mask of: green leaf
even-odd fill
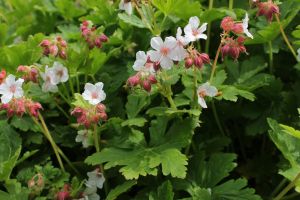
[[[131,181],[127,181],[120,185],[119,185],[115,188],[111,190],[110,191],[108,195],[107,196],[106,200],[113,200],[117,199],[118,196],[123,193],[127,191],[132,187],[137,184],[137,181],[133,180]]]
[[[222,93],[221,98],[223,98],[223,99],[235,102],[238,100],[238,96],[240,96],[251,101],[254,101],[255,99],[255,95],[252,93],[245,90],[239,89],[233,86],[227,85],[222,85],[220,88],[220,89]]]
[[[76,107],[87,108],[89,108],[91,106],[82,96],[81,94],[77,93],[74,94],[75,101],[71,103]]]
[[[213,195],[213,199],[216,200],[262,200],[262,198],[255,194],[255,190],[250,188],[245,188],[247,185],[247,180],[243,179],[239,179],[235,180],[230,180],[214,188],[212,193]]]
[[[300,131],[298,130],[296,130],[293,128],[292,127],[281,124],[280,125],[285,131],[287,133],[299,139],[300,139]]]
[[[131,14],[133,15],[129,15],[125,13],[119,13],[118,16],[123,22],[124,20],[124,22],[139,28],[147,28],[147,27],[140,18],[139,18],[135,15]]]
[[[149,96],[148,96],[144,94],[132,94],[128,95],[128,100],[126,106],[126,107],[128,118],[135,118],[138,114],[144,107],[150,103],[150,101]]]
[[[145,118],[133,118],[131,119],[126,120],[120,125],[125,126],[134,126],[143,127],[144,125],[147,121]]]
[[[159,200],[157,199],[166,200],[173,200],[174,196],[173,188],[171,182],[169,181],[167,181],[162,184],[162,185],[158,187],[156,192],[151,192],[149,196],[149,200]]]
[[[21,140],[18,134],[8,125],[6,121],[0,121],[0,128],[1,126],[0,133],[0,181],[4,181],[8,179],[16,163],[21,151]]]

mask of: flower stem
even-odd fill
[[[50,143],[52,147],[57,159],[61,169],[62,169],[63,173],[65,171],[64,166],[63,164],[60,156],[57,149],[57,146],[54,141],[49,131],[41,114],[39,113],[38,112],[38,117],[41,123],[41,125],[36,118],[32,117],[32,118],[36,124],[40,127],[41,127],[43,133]]]
[[[67,119],[69,119],[69,116],[68,115],[64,110],[58,103],[57,101],[54,101],[56,106]]]
[[[217,61],[218,60],[222,45],[222,43],[221,41],[217,51],[215,58],[213,63],[212,70],[210,77],[210,82],[212,82],[214,75],[216,69]]]
[[[197,73],[197,69],[194,65],[193,71],[194,69],[194,74],[193,72],[194,76],[194,94],[193,92],[194,107],[198,106],[197,105],[197,85],[198,87],[197,83],[198,85]]]
[[[282,188],[286,183],[287,181],[286,177],[285,179],[284,177],[281,181],[276,187],[273,191],[270,196],[271,197],[275,196]]]
[[[167,98],[169,103],[172,109],[173,108],[175,110],[177,110],[177,108],[172,98],[171,94],[167,94],[169,95],[166,95],[166,99]]]
[[[100,152],[100,148],[98,134],[97,124],[95,124],[94,127],[94,133],[93,131],[94,139],[94,143],[96,150],[96,152]]]
[[[65,96],[64,95],[59,89],[58,92],[59,94],[65,102],[70,106],[71,106],[71,104],[67,97]]]
[[[69,85],[71,89],[72,96],[73,96],[75,92],[74,91],[74,87],[73,82],[71,77],[69,77]]]
[[[229,0],[229,9],[232,10],[233,8],[234,0]]]
[[[207,32],[207,37],[208,37],[206,41],[205,48],[205,52],[208,53],[209,53],[210,40],[211,36],[211,22],[208,23]],[[214,0],[209,0],[209,5],[208,10],[211,10],[213,8]]]
[[[284,40],[289,48],[294,57],[295,57],[296,61],[298,60],[297,55],[295,51],[289,41],[285,33],[279,18],[278,14],[275,14],[275,17],[279,25],[280,30]]]
[[[212,109],[214,117],[220,132],[221,132],[222,136],[225,136],[225,132],[222,127],[218,114],[213,100],[212,101]]]
[[[269,70],[272,75],[273,73],[273,54],[272,41],[270,41],[268,42],[269,48]]]
[[[76,74],[76,82],[77,88],[77,92],[80,93],[80,85],[79,76],[80,75]]]
[[[282,199],[283,196],[287,193],[294,187],[296,183],[300,178],[300,172],[299,172],[293,181],[286,186],[274,199],[274,200],[278,200]]]

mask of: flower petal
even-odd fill
[[[13,97],[13,94],[11,93],[7,93],[9,94],[2,95],[1,100],[2,103],[5,104],[10,102]]]
[[[163,45],[163,41],[161,37],[154,37],[152,38],[150,44],[151,42],[151,47],[154,49],[159,51],[162,45]]]
[[[150,50],[149,52],[148,50],[148,55],[150,56],[150,60],[153,62],[158,62],[160,60],[161,56],[161,53],[160,55],[159,51]]]
[[[199,96],[198,97],[198,101],[199,105],[203,108],[207,108],[207,103],[206,105],[205,99]]]
[[[198,27],[200,23],[200,21],[198,17],[196,16],[192,16],[194,17],[190,17],[189,21],[189,25],[190,24],[192,28],[198,28]]]
[[[172,68],[173,64],[174,64],[172,60],[170,58],[166,57],[162,57],[161,62],[160,60],[160,64],[162,68],[167,70]]]

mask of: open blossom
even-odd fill
[[[160,66],[164,69],[171,69],[174,63],[173,62],[174,57],[173,56],[172,52],[175,47],[176,43],[176,39],[173,37],[167,37],[164,42],[161,37],[153,37],[151,40],[151,47],[156,50],[151,50],[148,52],[151,61],[160,63]]]
[[[246,36],[251,38],[252,39],[253,39],[253,35],[249,32],[248,28],[248,24],[249,20],[248,13],[247,14],[246,12],[245,17],[242,21],[242,25],[244,34],[246,34]]]
[[[2,95],[1,98],[2,103],[6,104],[6,103],[10,102],[13,98],[18,98],[22,97],[24,92],[23,93],[22,85],[24,81],[24,79],[19,78],[17,81],[15,76],[10,74],[10,75],[7,76],[5,80],[0,86],[0,94]]]
[[[56,84],[55,85],[56,81],[56,76],[54,71],[53,68],[49,68],[47,65],[45,68],[45,72],[40,74],[42,75],[41,76],[44,82],[42,86],[42,91],[45,92],[57,92],[58,90],[58,88]]]
[[[95,186],[100,189],[104,188],[103,187],[104,181],[105,183],[105,178],[102,173],[101,173],[99,168],[98,168],[91,172],[88,172],[87,175],[89,177],[87,182],[85,183],[90,186]]]
[[[129,0],[121,0],[119,4],[119,8],[120,10],[124,10],[127,14],[131,15],[133,10],[131,1]]]
[[[184,48],[189,42],[186,38],[182,36],[182,29],[179,27],[178,26],[176,37],[176,43],[174,48],[171,52],[171,56],[174,61],[181,61],[185,59],[187,55],[187,52],[185,48]]]
[[[138,51],[136,54],[136,61],[134,62],[133,69],[136,71],[145,73],[150,74],[154,74],[155,72],[154,66],[153,62],[150,62],[148,58],[149,58],[144,51]]]
[[[84,99],[88,101],[90,104],[95,105],[105,100],[106,96],[105,92],[103,90],[103,85],[105,85],[101,82],[99,82],[94,85],[90,83],[86,83],[85,85],[85,89],[82,95]]]
[[[198,101],[199,105],[203,108],[207,108],[207,105],[204,98],[207,96],[211,97],[215,97],[218,93],[218,91],[216,87],[212,86],[207,82],[205,83],[200,86],[199,87],[197,91],[198,97]]]
[[[52,84],[57,85],[55,84],[62,83],[66,82],[69,78],[68,69],[62,65],[62,64],[58,62],[54,62],[52,69],[53,71],[54,76],[52,80]]]
[[[82,198],[78,199],[81,200],[100,200],[100,196],[97,193],[97,188],[96,186],[88,185],[86,182],[85,186],[86,184],[86,189],[84,191],[82,195]]]
[[[194,16],[189,19],[189,21],[188,25],[185,26],[184,30],[186,39],[190,42],[192,42],[201,39],[207,39],[207,35],[203,33],[206,31],[207,27],[207,23],[202,24],[199,28],[200,22],[200,21],[198,17]]]
[[[93,145],[93,140],[91,136],[92,135],[88,129],[86,129],[78,131],[78,134],[75,139],[76,142],[82,142],[83,147],[86,148]]]

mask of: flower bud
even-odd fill
[[[127,84],[132,87],[133,87],[139,84],[140,80],[139,76],[135,75],[131,77],[127,80]]]
[[[48,47],[51,43],[49,40],[45,39],[40,43],[40,46],[44,47]]]
[[[236,34],[243,34],[244,32],[242,23],[237,23],[235,24],[234,24],[232,28],[232,32],[234,32]]]
[[[70,194],[68,191],[59,191],[57,194],[57,198],[55,199],[60,200],[67,200],[71,199]]]
[[[202,53],[201,52],[200,57],[202,60],[204,64],[209,64],[210,63],[210,59],[208,54],[204,53]]]
[[[153,65],[154,70],[157,71],[160,69],[160,63],[158,62],[154,62]]]
[[[198,56],[194,58],[194,63],[196,67],[201,68],[202,68],[203,64],[203,62],[200,56]]]
[[[185,66],[186,68],[190,68],[194,63],[193,59],[189,57],[185,58]]]
[[[156,77],[153,75],[149,75],[148,80],[151,84],[156,84],[157,82]]]
[[[238,60],[237,59],[239,56],[240,52],[239,47],[232,47],[231,49],[230,47],[229,54],[234,60]]]
[[[94,42],[95,46],[98,46],[96,47],[101,48],[102,47],[102,43],[100,37],[97,37]]]
[[[234,19],[233,21],[232,17],[228,16],[224,18],[223,19],[221,23],[221,27],[224,31],[228,32],[231,31],[234,25]]]
[[[100,41],[103,42],[107,42],[108,41],[108,37],[104,34],[103,33],[100,37]]]
[[[3,70],[1,70],[0,75],[0,84],[2,84],[6,78],[6,72],[3,68]]]
[[[57,56],[59,48],[58,50],[58,47],[56,45],[52,45],[49,47],[49,51],[51,55],[56,56]]]
[[[63,59],[66,59],[67,57],[65,50],[61,50],[59,53],[59,57]]]
[[[142,84],[142,87],[148,92],[152,91],[151,90],[151,84],[148,80],[144,80]]]
[[[262,15],[266,17],[266,18],[270,23],[273,19],[273,15],[275,14],[279,14],[279,8],[276,4],[271,1],[273,0],[269,0],[266,2],[259,2],[257,3],[258,9],[257,16],[262,16]]]
[[[222,57],[224,60],[224,57],[228,55],[230,50],[230,46],[227,44],[225,44],[221,49]]]
[[[99,105],[98,103],[96,107],[97,111],[98,112],[105,112],[106,108],[107,107],[103,104],[99,103]]]

